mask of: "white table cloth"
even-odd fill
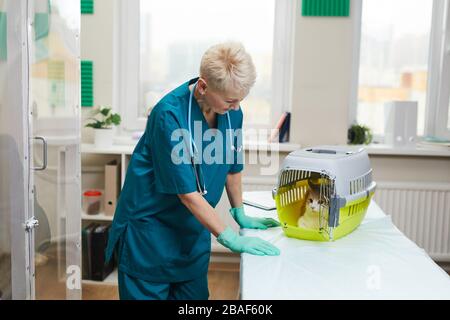
[[[294,239],[286,237],[280,228],[261,230],[240,229],[241,235],[256,236],[271,242],[281,250],[281,255],[273,257],[267,256],[261,257],[248,254],[241,254],[240,293],[242,299],[450,299],[450,277],[425,252],[398,230],[377,204],[372,200],[365,218],[360,226],[353,232],[345,237],[333,242],[318,242]],[[245,205],[246,215],[271,217],[278,220],[276,210],[268,211]],[[269,191],[266,196],[271,196]]]

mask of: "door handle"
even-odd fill
[[[25,231],[28,232],[29,232],[39,226],[39,221],[34,217],[32,217],[32,218],[26,221],[25,224]]]
[[[41,167],[33,167],[32,170],[39,171],[45,170],[47,167],[48,160],[47,157],[47,153],[48,149],[47,142],[44,137],[40,136],[37,136],[32,139],[37,140],[41,140],[43,144],[43,163]]]

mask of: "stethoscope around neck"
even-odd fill
[[[198,150],[196,146],[195,142],[192,136],[191,123],[191,119],[192,101],[194,92],[196,88],[198,82],[195,82],[193,89],[190,93],[189,103],[188,110],[188,120],[189,140],[190,140],[189,144],[189,148],[191,163],[193,167],[197,185],[197,189],[202,195],[206,195],[207,193],[206,185],[204,180],[200,165],[198,165],[199,170],[197,172],[197,165],[195,162],[195,155],[198,154]],[[241,152],[242,150],[242,146],[240,146],[237,149],[233,143],[233,135],[231,126],[231,122],[228,110],[226,113],[227,117],[228,127],[228,131],[230,139],[230,148],[232,151]],[[194,150],[196,151],[194,155]]]

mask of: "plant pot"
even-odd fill
[[[95,146],[99,148],[110,147],[113,145],[114,130],[112,129],[94,129],[94,141]]]

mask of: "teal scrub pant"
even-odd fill
[[[119,270],[118,275],[119,296],[121,300],[207,300],[209,296],[207,274],[196,279],[188,281],[173,283],[155,283],[133,277]]]

